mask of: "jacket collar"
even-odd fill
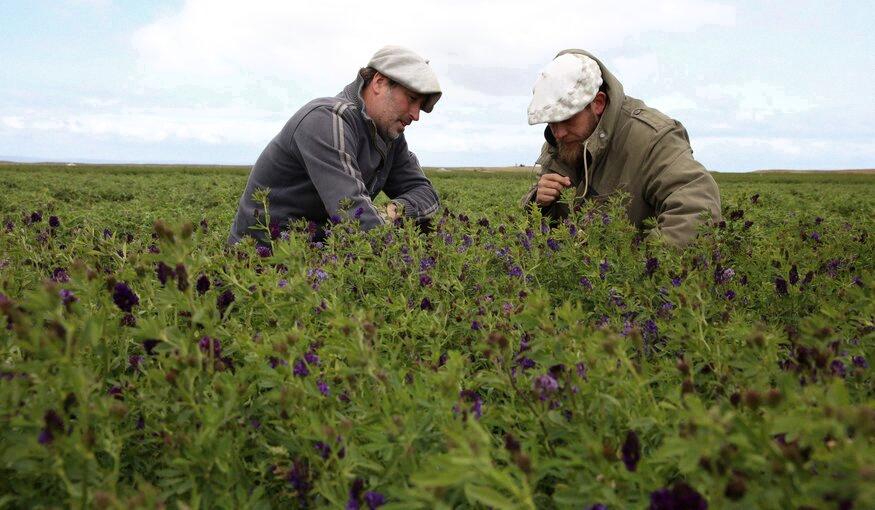
[[[346,85],[340,93],[336,97],[351,103],[360,111],[368,128],[371,140],[382,154],[387,154],[393,143],[384,139],[378,132],[372,119],[367,113],[361,91],[364,85],[364,81],[362,77],[357,74],[356,79],[352,82]]]

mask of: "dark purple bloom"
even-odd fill
[[[621,449],[622,457],[623,462],[628,471],[634,472],[641,457],[641,448],[638,436],[633,430],[628,431],[624,442]]]
[[[421,274],[419,280],[420,285],[423,286],[427,286],[431,285],[432,281],[432,279],[429,275],[425,274]]]
[[[587,372],[587,368],[584,362],[578,362],[576,365],[576,371],[578,376],[583,379],[586,380],[588,379]]]
[[[58,217],[53,215],[49,217],[49,226],[54,229],[60,227],[60,221]]]
[[[319,357],[313,350],[309,350],[308,352],[304,354],[304,358],[305,362],[309,365],[318,365],[320,361]]]
[[[757,204],[760,197],[760,194],[758,193],[750,197],[750,200],[752,204]]]
[[[821,240],[821,236],[817,231],[813,231],[810,235],[810,238],[816,242],[818,242]]]
[[[519,266],[515,265],[508,270],[508,274],[513,277],[523,277],[523,272],[522,270]]]
[[[554,251],[558,251],[560,247],[559,242],[552,238],[548,238],[546,242],[548,247],[552,250]]]
[[[222,351],[221,341],[218,339],[214,339],[208,336],[203,336],[198,343],[199,348],[204,352],[207,353],[211,351],[216,358],[220,358]]]
[[[281,365],[285,366],[289,363],[284,359],[271,356],[268,359],[269,366],[273,369],[275,369],[279,366]]]
[[[853,356],[852,361],[854,365],[855,366],[861,368],[868,368],[868,363],[864,356],[860,355],[856,355],[858,356]]]
[[[78,299],[73,292],[67,289],[63,289],[59,291],[59,295],[64,305],[68,305],[78,300]]]
[[[279,238],[281,234],[281,230],[278,222],[272,219],[268,227],[270,237],[273,241]]]
[[[725,284],[732,280],[735,274],[734,270],[731,268],[722,268],[719,264],[715,269],[714,274],[715,282],[718,284]]]
[[[846,377],[846,369],[845,364],[841,360],[835,359],[830,363],[830,368],[833,374],[839,377],[844,378]]]
[[[659,260],[651,257],[646,260],[645,268],[645,272],[647,276],[652,276],[659,266]]]
[[[314,445],[314,447],[317,452],[323,459],[327,459],[331,454],[331,450],[330,446],[325,443],[321,441],[317,441]]]
[[[364,499],[370,510],[374,510],[379,507],[385,504],[386,501],[384,496],[381,493],[373,491],[369,491],[364,494]]]
[[[155,347],[162,341],[158,339],[147,339],[143,341],[143,349],[147,355],[153,355]]]
[[[102,233],[104,239],[108,239],[108,238],[112,237],[113,234],[111,230],[107,229],[104,229]]]
[[[11,220],[7,219],[4,224],[5,229],[7,233],[9,233],[13,231],[15,227],[15,223]]]
[[[707,501],[696,491],[684,482],[679,482],[674,485],[672,489],[665,488],[655,491],[650,494],[650,503],[649,510],[707,510],[708,506]]]
[[[537,362],[527,357],[521,357],[517,359],[517,363],[523,370],[527,370],[535,367]]]
[[[606,274],[610,269],[610,265],[608,261],[607,260],[603,260],[599,265],[600,279],[604,279]]]
[[[607,510],[607,506],[601,503],[596,503],[589,508],[589,510]]]
[[[117,386],[111,386],[107,392],[108,395],[113,397],[117,399],[121,399],[122,397],[123,391],[121,387]]]
[[[679,277],[673,277],[671,281],[672,286],[677,287],[678,287],[681,285],[682,281],[683,280]]]
[[[426,297],[421,300],[420,307],[420,309],[425,310],[433,310],[433,306],[430,300]]]
[[[784,296],[788,294],[787,281],[780,277],[776,277],[774,281],[775,288],[778,295]]]
[[[852,284],[857,286],[861,287],[863,286],[863,282],[860,276],[854,276],[851,281]]]
[[[650,342],[655,341],[658,337],[659,330],[657,324],[651,319],[647,319],[644,324],[643,329],[644,338]]]
[[[462,390],[460,393],[460,398],[467,402],[471,403],[470,411],[477,419],[481,418],[482,414],[482,400],[480,396],[476,391],[472,390]]]
[[[324,380],[319,380],[316,384],[318,389],[322,395],[326,397],[330,396],[330,390],[328,384],[323,381]]]
[[[253,428],[253,429],[257,430],[261,428],[261,421],[255,418],[250,419],[250,424]]]
[[[125,282],[120,282],[115,284],[113,292],[113,301],[118,307],[120,309],[125,312],[131,312],[132,307],[139,304],[139,298],[130,288]]]
[[[579,281],[579,285],[588,290],[592,290],[593,288],[592,284],[589,279],[585,276],[582,276]]]
[[[38,223],[42,221],[42,212],[40,211],[36,211],[31,213],[30,218],[30,222],[33,223]]]
[[[726,300],[731,301],[736,297],[736,293],[733,290],[729,289],[731,290],[727,290],[724,296]]]
[[[44,426],[38,438],[39,443],[44,445],[51,444],[54,439],[54,433],[63,431],[64,426],[63,421],[56,411],[50,410],[44,414]]]
[[[158,262],[156,266],[156,274],[163,287],[168,280],[175,278],[175,274],[172,268],[167,265],[163,262]]]
[[[744,211],[740,209],[739,209],[732,211],[729,216],[730,220],[738,220],[743,218],[744,216]]]
[[[751,226],[753,226],[754,222],[749,220],[746,220],[743,225],[743,229],[746,230],[750,229]]]
[[[290,470],[287,478],[292,487],[297,491],[299,496],[304,496],[310,489],[310,478],[309,471],[306,464],[296,460],[293,464]]]
[[[473,320],[471,325],[471,329],[475,331],[479,331],[481,329],[481,325],[479,321],[475,320]]]
[[[205,294],[210,288],[210,280],[205,274],[201,274],[196,282],[196,291],[201,295]]]
[[[219,312],[223,315],[229,306],[235,301],[235,297],[233,292],[229,289],[220,294],[217,298],[216,305]]]
[[[542,401],[547,399],[548,395],[558,390],[558,383],[556,379],[549,374],[543,374],[534,379],[533,386],[534,389],[539,392],[539,397]]]
[[[51,278],[54,281],[60,283],[65,283],[69,281],[69,276],[67,272],[64,268],[59,267],[53,270]]]
[[[270,257],[272,255],[272,251],[270,246],[264,245],[258,245],[256,248],[256,252],[259,257],[264,258]]]
[[[329,221],[333,224],[339,224],[342,220],[340,216],[335,214],[334,214],[329,217]]]
[[[129,366],[134,370],[138,369],[143,360],[143,356],[139,355],[133,355],[129,356]]]
[[[434,257],[427,257],[420,260],[420,269],[421,271],[425,271],[435,265],[435,261]]]
[[[799,281],[799,277],[798,270],[796,264],[793,264],[790,270],[788,275],[788,279],[790,284],[795,286],[798,282]]]
[[[150,244],[148,248],[148,252],[152,254],[158,254],[160,253],[160,249],[157,245],[153,244]]]
[[[293,375],[300,377],[305,377],[309,375],[309,370],[306,363],[302,360],[298,359],[294,364],[293,369]]]

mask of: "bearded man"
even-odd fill
[[[354,81],[346,86],[338,96],[315,99],[298,110],[260,155],[250,173],[246,187],[240,199],[228,242],[234,244],[249,234],[263,244],[291,221],[305,219],[320,225],[339,214],[347,203],[349,214],[358,220],[362,228],[369,229],[404,216],[420,223],[428,220],[438,209],[439,199],[430,181],[426,178],[414,153],[409,150],[404,135],[405,128],[419,119],[421,110],[430,113],[442,94],[439,83],[427,61],[409,49],[397,46],[386,46],[376,52]],[[253,198],[253,193],[261,189],[270,189],[267,198],[270,221],[266,226],[264,206]],[[372,201],[382,190],[391,200],[384,211],[379,211]]]
[[[569,215],[567,204],[556,202],[565,188],[575,187],[575,197],[584,200],[599,200],[620,191],[630,194],[626,210],[630,221],[641,229],[646,218],[656,218],[656,226],[648,235],[661,238],[673,245],[682,246],[694,239],[698,227],[709,214],[713,221],[719,221],[721,207],[718,187],[710,173],[693,157],[687,133],[681,123],[646,105],[640,100],[625,95],[622,85],[598,59],[586,51],[573,49],[563,51],[541,72],[533,88],[533,98],[528,109],[529,125],[548,123],[544,133],[546,141],[536,164],[541,164],[540,179],[522,199],[524,205],[536,204],[550,218],[559,219]]]

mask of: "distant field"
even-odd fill
[[[249,167],[0,165],[0,363],[0,508],[373,508],[621,509],[704,508],[875,508],[875,393],[871,365],[875,360],[875,175],[867,172],[714,174],[721,188],[724,222],[704,227],[695,243],[682,252],[647,240],[625,220],[621,201],[586,206],[555,227],[518,208],[519,197],[536,181],[532,168],[427,170],[444,205],[427,234],[408,224],[361,232],[347,219],[333,226],[326,242],[313,242],[302,223],[290,225],[267,247],[224,245]]]

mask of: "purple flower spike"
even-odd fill
[[[118,307],[120,309],[125,312],[131,312],[133,306],[139,305],[139,298],[130,288],[125,282],[119,282],[114,287],[113,296],[113,301]]]
[[[846,377],[846,368],[844,363],[840,360],[836,359],[831,362],[830,367],[833,374],[839,377],[844,378]]]
[[[330,390],[328,384],[323,381],[324,380],[320,380],[318,381],[317,382],[317,387],[319,391],[322,395],[326,397],[330,396]]]
[[[787,281],[780,277],[776,277],[774,281],[775,288],[778,295],[782,296],[786,296],[788,294],[788,290]]]
[[[508,274],[513,277],[523,277],[523,272],[522,270],[519,266],[515,265],[508,270]]]
[[[697,510],[707,510],[708,506],[707,502],[699,493],[683,482],[679,482],[671,489],[666,488],[660,489],[651,493],[649,510],[676,510],[680,509]]]
[[[319,356],[312,350],[311,350],[304,354],[304,359],[308,365],[318,365],[320,361]]]
[[[641,457],[640,444],[637,434],[633,431],[630,430],[627,434],[621,449],[623,462],[628,471],[634,472]]]
[[[72,303],[77,301],[78,299],[73,292],[67,289],[63,289],[59,291],[59,295],[64,305],[69,305]]]
[[[560,245],[559,242],[552,238],[548,238],[547,241],[547,245],[550,249],[554,251],[558,251],[560,249]]]
[[[423,275],[420,275],[419,282],[421,286],[430,286],[432,283],[432,279],[429,275],[425,274],[421,274]]]
[[[868,363],[864,356],[859,355],[852,357],[852,361],[854,365],[855,366],[861,368],[868,368]]]
[[[205,294],[210,288],[210,280],[205,274],[201,274],[198,278],[196,282],[196,288],[197,292],[201,295]]]
[[[364,499],[370,510],[374,510],[379,507],[385,504],[386,501],[384,496],[378,492],[373,491],[369,491],[364,494]]]
[[[164,286],[169,279],[175,278],[175,274],[172,268],[171,268],[163,262],[158,262],[156,266],[156,275],[162,286]]]
[[[294,364],[293,369],[293,375],[303,378],[309,375],[309,370],[306,363],[302,360],[298,359]]]
[[[647,276],[652,276],[659,266],[659,261],[655,258],[648,258],[645,265],[645,272]]]
[[[53,215],[49,217],[49,226],[52,228],[56,228],[60,227],[60,221],[58,217]]]
[[[317,441],[314,445],[315,449],[323,459],[327,459],[331,454],[331,450],[330,446],[325,443],[321,441]]]
[[[533,388],[540,393],[539,397],[542,401],[547,399],[548,395],[558,390],[558,381],[549,374],[543,374],[535,379],[533,383]]]
[[[222,316],[229,306],[235,301],[235,297],[232,291],[230,289],[225,291],[217,297],[217,308]]]

